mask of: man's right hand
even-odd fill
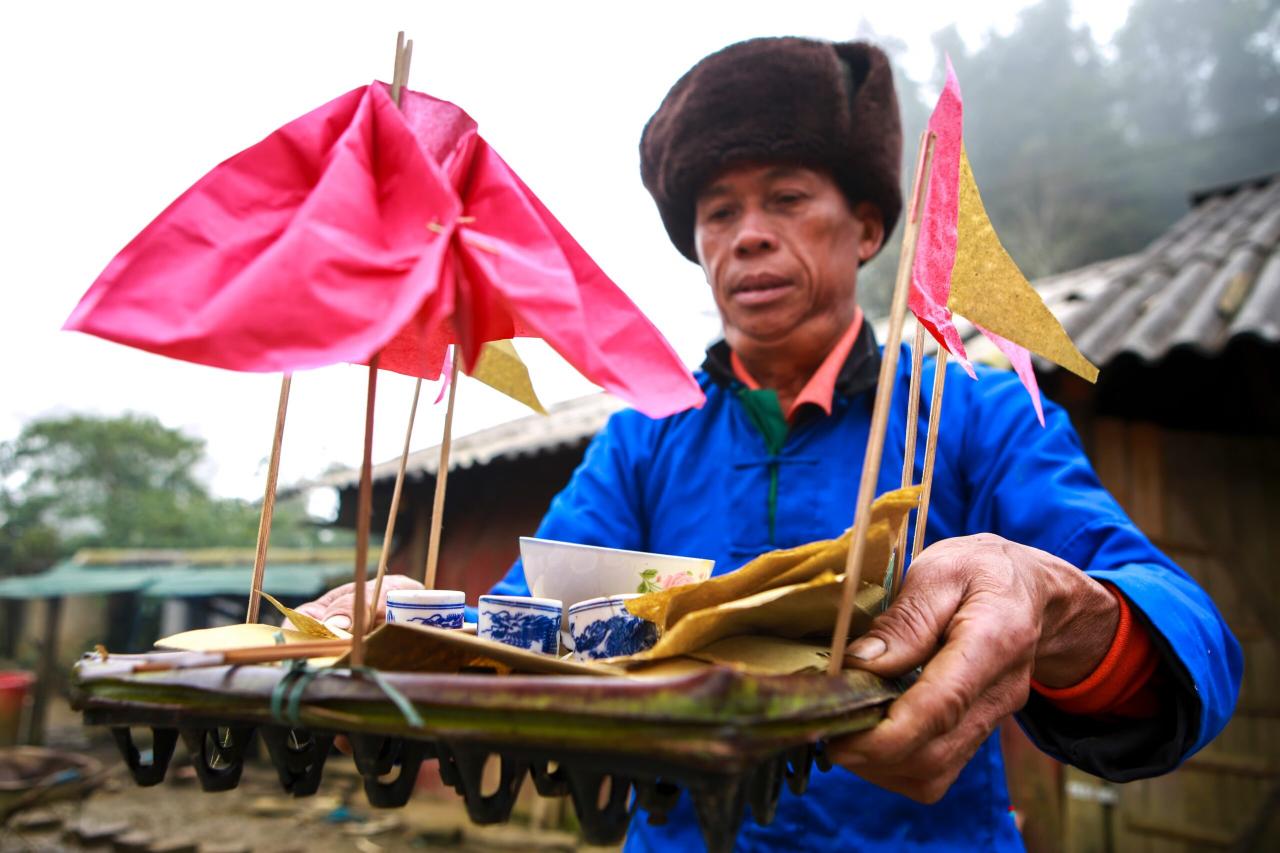
[[[332,627],[344,630],[350,630],[352,623],[355,583],[347,583],[333,589],[315,600],[299,606],[297,611],[314,618]],[[376,607],[373,624],[367,627],[372,628],[384,622],[387,595],[391,590],[424,589],[423,584],[404,575],[389,574],[384,576],[379,602]],[[365,599],[367,604],[373,594],[374,581],[367,581]]]

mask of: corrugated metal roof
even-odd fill
[[[550,407],[548,415],[532,415],[469,434],[452,442],[449,471],[485,465],[497,459],[510,459],[547,453],[563,447],[579,444],[597,433],[612,414],[626,406],[619,400],[602,392],[570,400]],[[406,464],[406,477],[434,476],[439,466],[439,445],[411,453]],[[320,478],[313,484],[343,489],[358,486],[359,474],[357,469],[345,469]],[[396,458],[374,465],[373,481],[396,478],[400,459]]]
[[[1275,175],[1195,194],[1191,211],[1142,251],[1041,279],[1034,285],[1087,358],[1104,370],[1109,362],[1126,356],[1151,365],[1182,349],[1213,358],[1235,339],[1250,338],[1270,344],[1280,343],[1280,176]],[[542,453],[583,441],[596,433],[622,403],[601,393],[554,405],[548,416],[527,417],[472,434],[453,442],[450,470]],[[1008,360],[970,324],[957,317],[957,326],[972,360],[1008,368]],[[408,472],[435,476],[440,449],[434,447],[410,455]],[[358,471],[346,470],[322,478],[318,484],[346,489],[358,484]],[[374,466],[374,481],[396,476],[399,458]],[[914,337],[914,320],[909,318],[903,332],[906,342]],[[873,324],[882,341],[887,328],[887,318]],[[1037,359],[1037,368],[1049,372],[1057,367]],[[936,348],[927,334],[926,352]]]
[[[91,566],[68,560],[38,574],[0,579],[0,599],[16,599],[23,600],[136,592],[152,598],[198,597],[247,594],[252,576],[252,565],[195,568],[187,565],[125,564]],[[334,581],[348,577],[353,564],[345,563],[268,564],[263,584],[263,590],[277,597],[314,597],[331,587]]]
[[[1272,176],[1196,194],[1190,211],[1142,251],[1041,279],[1034,285],[1086,357],[1102,369],[1117,359],[1130,358],[1144,364],[1156,364],[1179,350],[1214,358],[1232,341],[1249,338],[1269,344],[1280,343],[1280,176]],[[956,323],[973,360],[1008,367],[1008,361],[968,323]],[[914,332],[914,321],[907,321],[903,340],[910,340]],[[1047,372],[1058,368],[1039,360],[1036,367]],[[888,321],[875,324],[882,338]]]

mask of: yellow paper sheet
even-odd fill
[[[534,391],[527,367],[518,354],[511,340],[488,342],[482,349],[475,367],[469,375],[543,415],[548,414]]]
[[[966,154],[962,148],[960,161],[958,228],[957,245],[947,308],[975,323],[1053,362],[1091,382],[1096,382],[1098,369],[1081,354],[1058,321],[1003,247],[987,215]]]
[[[795,548],[765,553],[734,571],[699,583],[670,588],[628,601],[627,606],[631,613],[653,622],[663,631],[669,630],[690,613],[723,604],[774,588],[805,583],[825,573],[843,572],[851,534],[847,532],[837,539],[819,541]],[[886,564],[899,527],[919,501],[920,487],[914,486],[886,493],[873,501],[864,560],[864,577],[876,578]]]
[[[259,594],[292,623],[297,630],[308,637],[318,639],[346,639],[351,636],[346,632],[338,633],[314,618],[285,606],[272,596],[263,591]]]
[[[726,637],[759,634],[798,639],[825,633],[829,636],[835,624],[842,594],[843,577],[826,572],[809,582],[765,591],[713,607],[689,613],[660,637],[654,648],[629,657],[631,661],[655,660],[695,653]],[[863,584],[855,598],[856,606],[850,636],[856,636],[865,631],[884,594],[883,588],[876,584]]]
[[[279,628],[257,623],[245,624],[241,623],[219,627],[186,631],[156,641],[155,646],[161,649],[191,651],[214,651],[270,646],[278,643],[278,636],[282,636],[287,644],[315,641],[315,637],[287,628]]]

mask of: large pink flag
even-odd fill
[[[585,376],[653,417],[666,415],[703,403],[702,391],[664,338],[478,134],[473,119],[451,103],[405,89],[398,109],[383,83],[357,89],[290,123],[212,170],[164,211],[113,259],[68,319],[66,327],[171,357],[241,371],[291,371],[341,362],[365,363],[377,353],[379,367],[432,380],[440,375],[447,345],[457,343],[467,366],[474,367],[484,343],[520,336],[540,336]]]
[[[940,345],[959,361],[972,378],[976,376],[947,306],[953,265],[956,257],[959,198],[959,172],[963,135],[963,103],[957,79],[948,57],[946,83],[928,123],[928,128],[935,136],[934,148],[926,203],[923,212],[909,298],[909,308]]]

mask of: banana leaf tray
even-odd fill
[[[298,689],[286,683],[290,670],[277,666],[227,666],[128,675],[88,657],[75,666],[72,703],[88,725],[108,726],[135,781],[144,787],[162,782],[179,738],[183,740],[204,791],[221,791],[237,787],[250,741],[260,736],[285,792],[300,797],[316,793],[336,735],[347,735],[370,805],[387,808],[403,806],[412,794],[422,761],[437,759],[441,779],[464,799],[470,821],[484,825],[506,821],[527,776],[542,797],[570,796],[585,840],[596,845],[620,842],[637,807],[645,809],[651,823],[662,823],[684,790],[690,793],[709,851],[730,850],[747,810],[758,824],[770,823],[784,783],[797,795],[805,792],[812,766],[825,771],[824,740],[872,727],[900,689],[866,672],[850,671],[835,679],[822,675],[761,676],[722,666],[683,675],[640,679],[579,676],[397,673],[332,669]],[[494,755],[501,769],[497,791],[482,791],[482,774]],[[151,729],[151,755],[145,761],[133,735],[138,728]]]

